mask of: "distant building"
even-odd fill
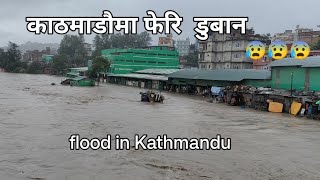
[[[188,38],[185,40],[177,40],[176,43],[176,48],[179,53],[179,56],[185,56],[189,54],[190,46],[190,39]]]
[[[295,30],[294,37],[294,41],[297,41],[301,40],[301,33],[305,33],[310,34],[308,33],[313,32],[313,29],[307,28],[301,28],[300,25],[297,25]]]
[[[37,61],[39,62],[43,60],[43,56],[46,55],[51,55],[51,51],[50,47],[46,47],[46,49],[41,51],[38,50],[28,51],[22,55],[22,61],[25,62],[33,62]]]
[[[189,47],[189,52],[187,56],[180,56],[180,67],[183,68],[197,68],[198,66],[198,51],[196,50],[196,46],[195,44],[191,44]]]
[[[279,40],[285,42],[287,44],[291,44],[295,41],[294,38],[294,34],[292,30],[287,30],[283,33],[276,33],[271,39],[272,41]]]
[[[27,51],[27,52],[23,54],[22,59],[23,62],[31,62],[40,61],[42,57],[42,53],[38,50],[34,50],[32,51]]]
[[[189,47],[189,52],[190,54],[195,53],[197,53],[198,50],[196,44],[191,44]]]
[[[250,58],[246,57],[246,48],[249,43],[255,40],[258,40],[267,43],[268,39],[259,35],[255,35],[253,30],[247,30],[247,33],[244,35],[240,34],[240,31],[234,31],[230,34],[220,34],[211,32],[207,41],[200,41],[198,60],[199,68],[202,69],[253,69],[253,62]]]
[[[320,39],[320,31],[314,31],[313,29],[307,28],[303,28],[298,25],[297,25],[295,30],[286,30],[285,32],[281,33],[277,33],[272,37],[272,41],[279,40],[283,41],[287,44],[292,44],[297,41],[303,41],[309,44],[309,46],[311,46],[318,42]]]
[[[272,62],[272,59],[267,56],[269,55],[265,55],[262,59],[253,61],[253,69],[260,70],[270,70],[269,64]]]
[[[288,45],[292,44],[297,41],[303,41],[309,44],[309,46],[312,46],[317,43],[320,39],[320,31],[316,31],[312,29],[308,28],[303,28],[298,25],[297,25],[295,30],[285,30],[285,32],[281,33],[276,33],[271,39],[272,41],[279,40],[283,41]],[[289,46],[288,49],[290,49]]]
[[[54,57],[54,55],[50,55],[44,54],[46,55],[42,55],[42,62],[46,64],[48,64],[52,62]]]
[[[174,47],[174,42],[172,34],[170,34],[165,37],[159,37],[159,41],[158,44],[159,46],[163,46]]]
[[[300,41],[304,41],[305,42],[310,46],[312,46],[316,44],[320,39],[320,31],[311,31],[309,32],[299,32],[297,36],[298,36],[298,40]]]
[[[198,51],[199,49],[199,41],[200,40],[196,39],[194,44],[195,46],[195,51]]]

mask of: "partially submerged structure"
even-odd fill
[[[69,78],[61,82],[62,85],[78,86],[87,86],[87,87],[91,86],[95,86],[95,81],[87,77],[83,76],[79,76],[74,78]]]
[[[151,68],[153,69],[148,69],[137,71],[133,73],[121,74],[108,74],[107,77],[107,82],[117,84],[125,85],[149,89],[158,89],[163,90],[166,85],[167,85],[168,79],[168,75],[174,72],[181,71],[178,69],[155,69]]]
[[[88,67],[79,67],[75,68],[69,68],[67,73],[66,76],[70,78],[74,78],[80,76],[87,76],[88,71]]]

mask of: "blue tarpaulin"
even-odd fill
[[[212,86],[211,89],[212,96],[213,95],[219,95],[220,91],[221,91],[221,87],[216,87]]]

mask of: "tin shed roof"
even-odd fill
[[[181,70],[179,69],[158,69],[153,68],[149,69],[146,69],[137,71],[134,73],[145,74],[152,74],[163,75],[167,75]]]
[[[209,70],[189,69],[187,70],[182,70],[168,75],[169,78],[193,79],[205,80],[222,81],[241,81],[247,79],[251,79],[262,80],[271,79],[271,72],[267,70],[263,70],[243,69],[225,69]]]
[[[168,79],[169,78],[165,76],[155,75],[139,74],[129,73],[131,74],[108,74],[108,76],[113,77],[123,77],[132,78],[141,79],[156,80],[167,81]]]
[[[314,57],[309,57],[304,60],[299,60],[292,58],[286,58],[281,60],[277,60],[270,63],[269,66],[272,67],[284,67],[293,66],[310,67],[320,67],[320,56],[312,56]]]

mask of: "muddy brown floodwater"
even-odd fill
[[[291,117],[283,114],[275,114],[219,104],[209,103],[202,99],[172,94],[164,93],[167,99],[164,104],[148,104],[139,102],[139,95],[140,89],[106,84],[94,88],[60,86],[59,82],[64,78],[41,75],[32,75],[0,73],[0,179],[27,179],[50,180],[61,179],[65,180],[108,179],[135,179],[139,180],[160,179],[244,179],[320,179],[320,122],[312,120]],[[202,150],[190,151],[160,150],[156,151],[146,150],[90,150],[70,151],[68,139],[73,134],[78,134],[82,137],[91,138],[95,137],[103,138],[110,134],[129,138],[132,142],[135,134],[146,134],[150,137],[166,134],[170,137],[176,137],[199,138],[203,137],[214,138],[218,133],[223,137],[232,139],[232,149],[228,151]],[[52,82],[56,82],[57,86],[50,86]]]

